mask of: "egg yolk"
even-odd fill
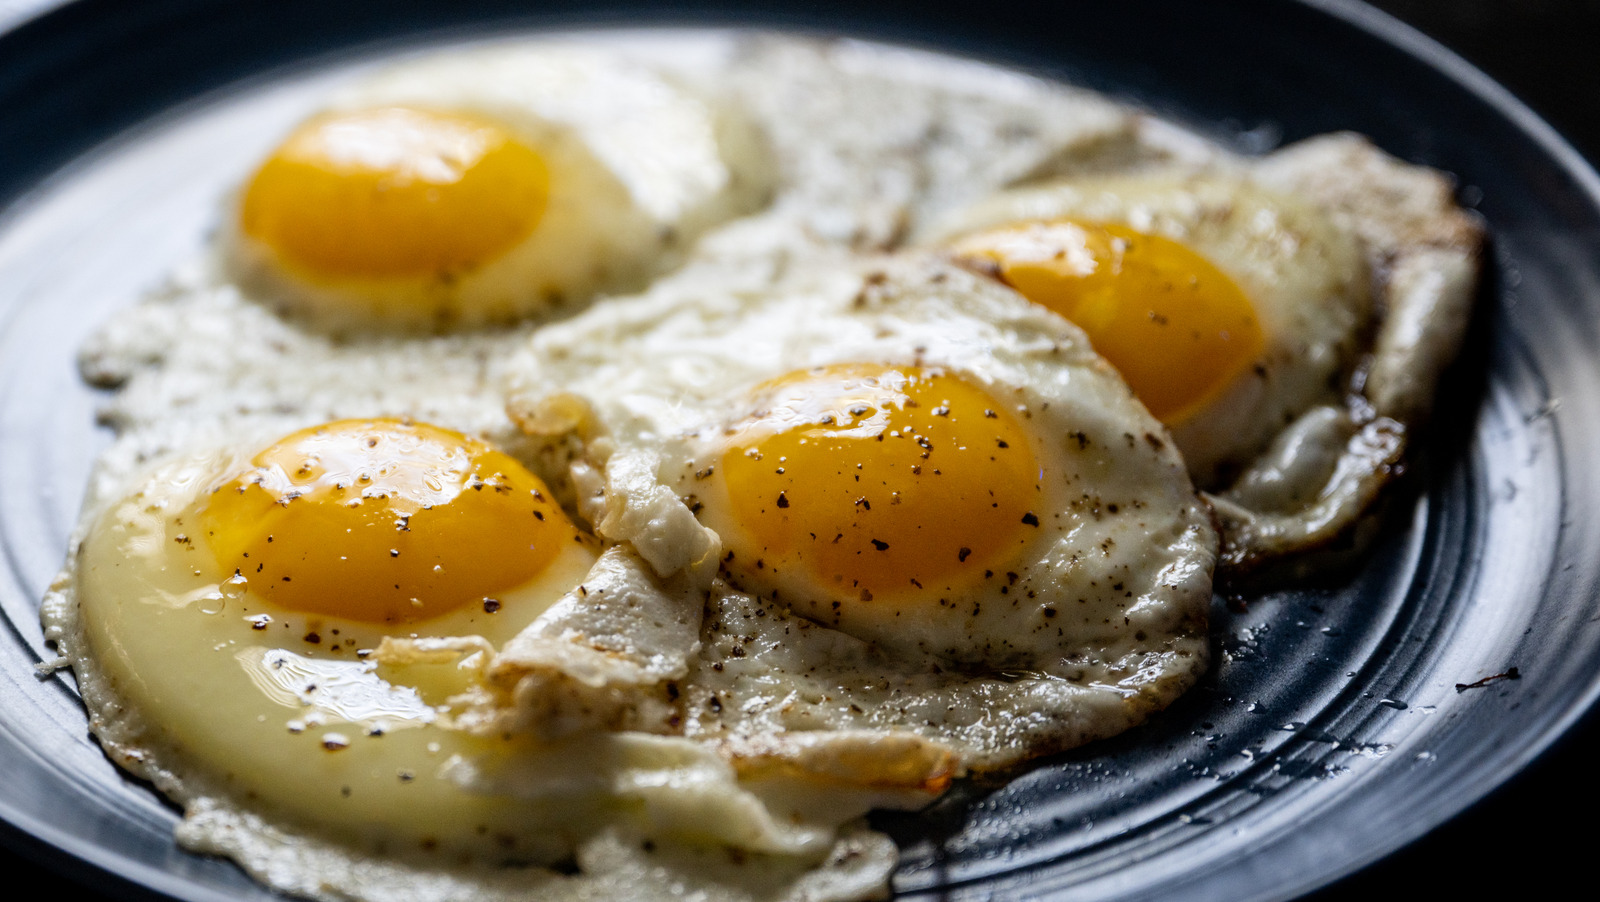
[[[252,591],[292,610],[379,623],[428,619],[469,604],[480,604],[537,576],[562,550],[583,537],[549,495],[545,485],[517,461],[479,441],[444,429],[405,420],[344,420],[296,432],[256,455],[250,468],[205,496],[199,518],[207,542],[224,571],[247,576]]]
[[[1234,281],[1203,257],[1177,241],[1114,224],[1092,224],[1067,220],[1011,226],[969,236],[954,245],[955,254],[988,265],[1000,279],[1028,298],[1068,319],[1086,331],[1095,350],[1113,364],[1152,414],[1170,425],[1180,423],[1221,393],[1234,378],[1255,359],[1264,346],[1263,331],[1253,305]]]
[[[783,571],[808,574],[826,594],[847,604],[885,602],[903,592],[934,593],[981,580],[985,569],[1002,569],[1038,531],[1042,474],[1026,433],[1017,419],[985,391],[957,377],[933,370],[860,364],[824,367],[788,375],[758,390],[764,406],[754,417],[733,429],[718,465],[738,531],[722,537],[733,556],[727,559],[730,572]]]
[[[495,123],[472,116],[404,108],[385,108],[320,116],[304,124],[287,139],[257,172],[245,190],[240,213],[242,231],[272,250],[286,265],[321,280],[424,277],[467,270],[496,258],[530,235],[545,210],[549,186],[548,169],[540,155]]]

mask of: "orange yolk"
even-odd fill
[[[272,250],[286,265],[310,277],[325,280],[424,277],[463,271],[493,260],[527,237],[542,217],[548,196],[549,174],[540,155],[492,122],[466,115],[401,108],[388,108],[320,116],[299,127],[249,181],[241,206],[242,231]]]
[[[1095,350],[1113,364],[1152,414],[1168,424],[1178,424],[1220,394],[1261,352],[1265,339],[1253,305],[1233,280],[1204,258],[1179,242],[1119,225],[1058,221],[1010,226],[965,237],[952,248],[957,255],[983,264],[1024,296],[1074,322],[1087,333]]]
[[[199,516],[209,546],[223,569],[245,575],[253,592],[293,610],[377,623],[422,620],[486,599],[534,579],[565,548],[582,539],[575,527],[551,498],[545,485],[519,462],[481,442],[441,428],[398,420],[345,420],[296,432],[256,455],[250,469],[211,492]]]
[[[808,575],[820,592],[845,604],[886,602],[903,592],[934,593],[978,582],[986,569],[1003,569],[1036,534],[1041,509],[1041,472],[1027,434],[1015,417],[984,390],[940,371],[852,363],[794,373],[758,389],[764,409],[732,432],[718,467],[738,530],[725,532],[732,574],[772,571]]]

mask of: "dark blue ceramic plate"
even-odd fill
[[[800,28],[919,45],[1021,67],[1107,91],[1250,152],[1331,129],[1363,131],[1395,155],[1454,172],[1493,230],[1492,259],[1475,329],[1407,482],[1391,495],[1387,532],[1347,579],[1215,607],[1216,670],[1175,708],[1123,738],[1041,763],[1000,787],[964,787],[923,815],[882,819],[905,848],[896,889],[914,899],[1280,899],[1306,892],[1393,851],[1469,806],[1520,769],[1578,719],[1600,690],[1599,556],[1600,446],[1600,181],[1566,144],[1504,91],[1442,49],[1362,5],[1334,0],[1200,4],[1184,0],[941,7],[924,2],[682,3],[372,0],[243,2],[82,0],[0,35],[0,539],[0,611],[0,812],[11,847],[119,897],[154,893],[196,901],[270,898],[228,863],[180,853],[170,838],[176,814],[151,791],[120,776],[88,738],[70,678],[32,675],[43,650],[36,604],[60,559],[94,452],[105,440],[93,424],[94,395],[77,382],[72,354],[85,332],[199,246],[220,192],[249,165],[228,141],[229,129],[271,113],[272,96],[362,54],[507,30],[716,25]]]

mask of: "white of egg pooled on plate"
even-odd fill
[[[510,409],[526,430],[573,458],[574,485],[600,536],[632,543],[659,572],[717,573],[698,633],[676,650],[690,668],[672,689],[684,702],[684,732],[714,743],[748,773],[800,771],[850,785],[924,785],[946,752],[960,771],[1001,767],[1125,730],[1182,693],[1204,668],[1215,533],[1171,441],[1075,328],[999,285],[930,257],[825,260],[755,298],[720,291],[684,278],[536,334]],[[505,677],[547,684],[560,646],[583,646],[583,638],[547,636],[508,647],[491,667]],[[530,721],[508,692],[500,724]]]
[[[682,260],[684,251],[703,230],[760,206],[770,189],[769,155],[754,127],[731,108],[623,55],[590,49],[526,44],[443,53],[398,64],[347,88],[287,136],[245,183],[223,229],[225,268],[257,299],[331,328],[386,326],[410,330],[468,327],[577,310],[597,293],[631,290]]]
[[[454,723],[457,697],[480,691],[494,651],[544,615],[624,584],[656,609],[698,605],[703,593],[635,576],[643,565],[624,548],[605,552],[554,503],[543,483],[513,458],[461,433],[407,420],[343,420],[305,429],[266,445],[187,454],[159,464],[98,507],[44,613],[51,637],[73,660],[96,734],[115,761],[152,781],[186,808],[178,838],[191,849],[228,855],[277,889],[322,899],[646,897],[677,879],[728,885],[712,899],[859,898],[881,887],[895,858],[888,839],[842,825],[874,806],[921,804],[932,791],[834,790],[821,805],[780,777],[745,786],[728,763],[690,739],[633,732],[588,732],[553,741],[463,730]]]
[[[1455,205],[1442,175],[1391,159],[1356,136],[1329,136],[1251,163],[1223,161],[1204,168],[1170,168],[1119,176],[1063,180],[1012,189],[953,214],[923,238],[1084,328],[1096,347],[1123,374],[1145,405],[1170,428],[1198,484],[1213,491],[1224,518],[1228,563],[1246,566],[1327,543],[1360,516],[1400,461],[1407,431],[1430,407],[1434,382],[1459,345],[1470,305],[1482,228]]]

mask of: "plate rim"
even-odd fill
[[[1600,175],[1584,154],[1534,109],[1459,54],[1400,19],[1357,0],[1292,0],[1292,4],[1320,13],[1357,28],[1365,37],[1388,45],[1428,67],[1478,99],[1534,143],[1584,194],[1585,205],[1600,212]],[[1308,879],[1294,894],[1329,885],[1397,851],[1501,789],[1571,731],[1577,722],[1594,714],[1600,697],[1600,681],[1595,681],[1579,704],[1569,706],[1534,742],[1522,744],[1488,786],[1471,801],[1444,816],[1414,825],[1408,837],[1360,860],[1350,860],[1345,868]],[[127,875],[111,870],[105,855],[85,854],[79,844],[62,842],[51,824],[13,810],[4,800],[0,802],[0,845],[19,847],[11,831],[26,833],[25,841],[47,843],[51,849],[100,871],[103,885],[126,884],[138,890],[171,893],[165,886],[181,888],[186,880],[131,881]],[[51,166],[45,176],[0,199],[0,216],[8,220],[14,210],[27,207],[30,197],[101,146],[119,139],[128,129],[120,129],[71,154],[65,163]],[[0,20],[0,39],[21,28],[48,23],[65,9],[90,5],[89,0],[49,0],[21,19]],[[161,879],[172,875],[153,868],[142,869]],[[218,89],[214,86],[190,97],[201,99]],[[906,46],[938,46],[903,40]],[[102,851],[99,846],[88,844],[90,853]],[[841,31],[848,31],[848,21],[840,20]],[[871,38],[894,44],[893,37]]]

